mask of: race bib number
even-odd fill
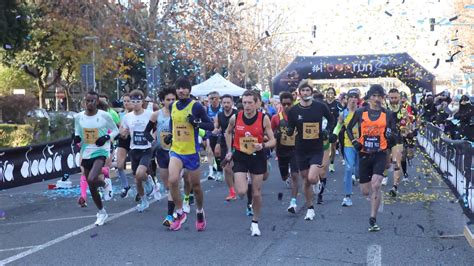
[[[281,145],[288,146],[295,146],[295,136],[296,134],[291,135],[293,136],[289,136],[284,133],[282,133],[280,140]]]
[[[376,152],[380,150],[380,136],[365,136],[364,139],[364,150],[368,152]]]
[[[254,143],[258,143],[258,139],[255,137],[241,137],[239,141],[240,147],[240,151],[249,155],[253,154],[255,152]]]
[[[191,133],[194,129],[189,123],[185,122],[177,122],[175,125],[173,122],[173,129],[175,132],[175,134],[173,134],[174,141],[181,142],[193,142],[193,139]]]
[[[84,142],[87,144],[95,144],[95,143],[99,137],[99,133],[97,128],[84,128],[83,130]]]
[[[134,145],[144,146],[148,144],[148,141],[145,136],[144,132],[140,131],[134,131],[133,134],[133,141]]]
[[[160,142],[161,148],[165,150],[169,150],[171,146],[171,142],[170,144],[166,144],[164,141],[165,137],[169,135],[169,132],[161,132],[160,135]]]
[[[319,137],[319,123],[303,123],[303,139],[318,139]]]

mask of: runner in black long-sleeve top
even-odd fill
[[[335,124],[335,121],[327,106],[320,102],[313,100],[312,94],[313,90],[305,79],[298,86],[299,93],[302,101],[290,109],[288,113],[288,130],[287,134],[290,136],[294,134],[294,130],[297,130],[295,151],[299,170],[304,180],[304,187],[306,202],[308,209],[304,220],[313,220],[315,215],[313,204],[313,197],[312,184],[317,184],[323,172],[323,140],[329,137],[332,143],[336,140],[327,132],[331,132]],[[323,116],[327,121],[327,126],[323,129]]]

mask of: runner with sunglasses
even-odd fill
[[[140,202],[136,208],[138,212],[142,212],[150,206],[144,190],[153,192],[153,181],[147,173],[152,157],[151,143],[145,134],[145,130],[152,114],[152,112],[143,108],[144,93],[139,90],[133,90],[130,94],[130,102],[133,106],[133,112],[128,113],[123,120],[120,132],[121,136],[125,138],[129,135],[131,139],[130,148],[130,158],[132,167],[132,171],[135,178],[138,194],[140,198]]]

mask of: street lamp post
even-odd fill
[[[96,41],[100,38],[97,36],[87,36],[82,39],[87,40],[91,40],[95,41],[93,43],[92,58],[93,72],[94,92],[96,89],[96,74],[95,76],[96,71],[95,56],[96,58],[95,49],[95,45]],[[101,93],[101,84],[99,79],[99,88],[98,92]]]

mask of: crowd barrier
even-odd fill
[[[419,143],[441,171],[456,194],[459,198],[463,207],[471,216],[474,212],[474,203],[473,170],[474,165],[473,161],[474,149],[473,143],[465,140],[454,140],[444,137],[443,130],[431,123],[427,123],[419,132],[417,138]]]
[[[65,138],[54,142],[30,146],[7,149],[0,149],[0,189],[6,189],[20,186],[55,178],[61,177],[65,174],[72,174],[80,172],[79,163],[79,148],[73,144],[71,138]]]

